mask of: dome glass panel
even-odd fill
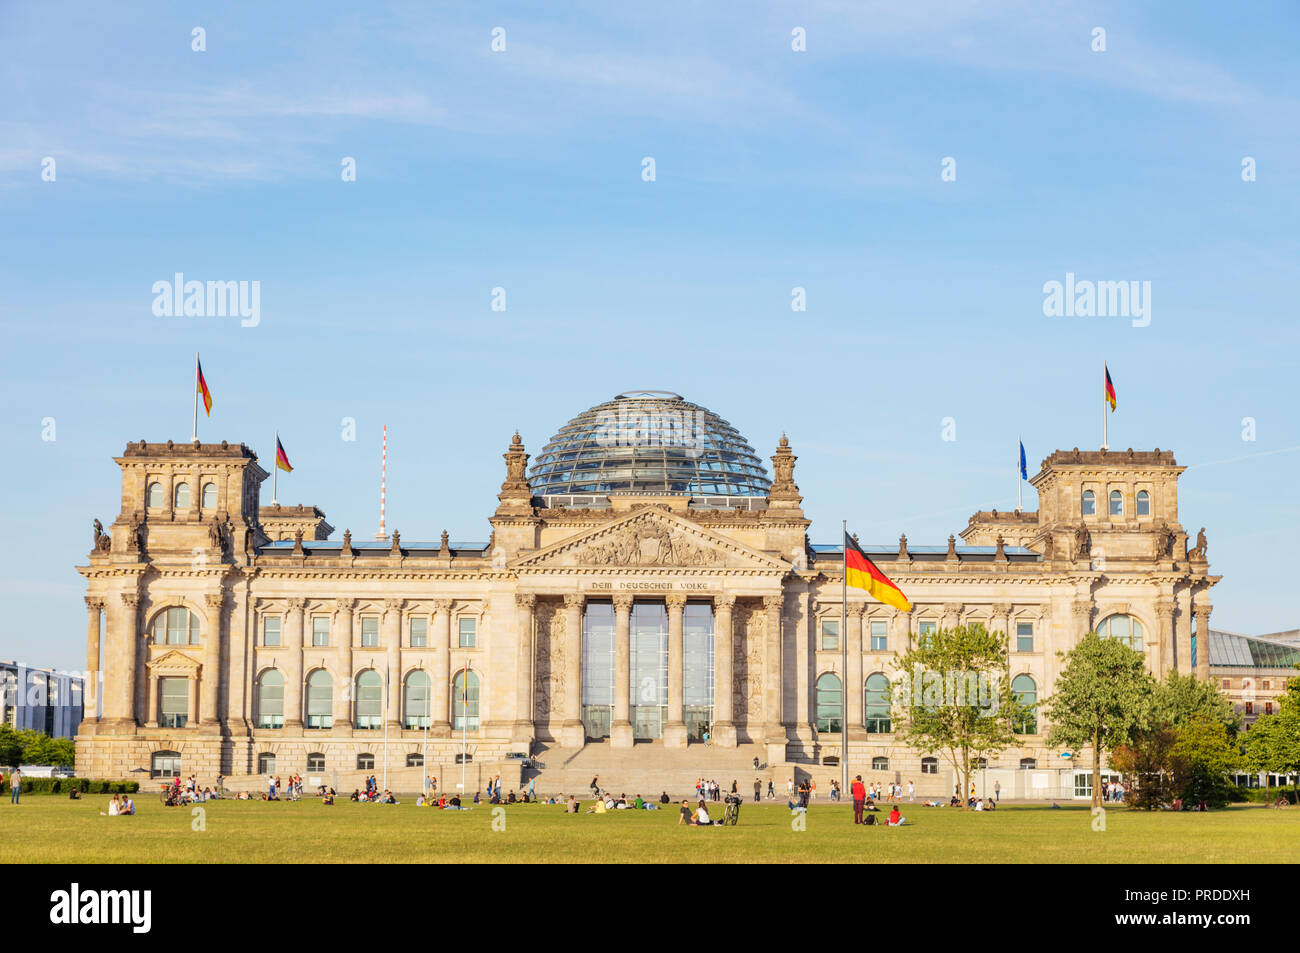
[[[589,409],[565,424],[536,457],[528,475],[532,491],[536,496],[621,493],[676,494],[695,496],[766,496],[771,486],[762,463],[746,440],[729,423],[708,410],[666,391],[633,391]]]

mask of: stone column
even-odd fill
[[[223,627],[225,592],[205,593],[206,621],[206,631],[202,643],[202,662],[201,677],[194,686],[199,696],[198,723],[206,728],[214,728],[218,721],[218,707],[222,678],[220,662]]]
[[[282,634],[282,640],[287,649],[284,675],[284,729],[297,731],[303,728],[303,647],[305,639],[305,599],[296,598],[288,601],[285,623]],[[345,690],[346,686],[335,685],[335,691]]]
[[[191,680],[187,694],[187,727],[197,726],[198,706],[197,697],[199,690],[199,680],[196,678]],[[155,691],[154,696],[154,708],[157,708],[159,697]],[[156,689],[157,685],[156,677],[153,681]]]
[[[787,737],[783,723],[782,700],[782,666],[783,659],[782,622],[784,597],[780,595],[763,597],[765,620],[763,663],[763,704],[764,738],[768,753],[767,760],[771,762],[785,761],[785,748]]]
[[[1093,607],[1090,602],[1077,601],[1072,604],[1071,608],[1074,625],[1074,645],[1082,640],[1091,630],[1091,620]]]
[[[893,650],[901,653],[910,650],[912,646],[912,613],[896,610],[891,621],[890,643]]]
[[[88,614],[87,643],[87,675],[83,689],[83,721],[94,723],[98,721],[100,690],[100,661],[101,617],[104,607],[104,599],[96,597],[85,597]]]
[[[444,738],[451,736],[450,707],[450,615],[453,602],[449,599],[434,600],[434,611],[433,630],[430,635],[433,652],[433,660],[431,678],[431,719],[430,734],[434,737]]]
[[[120,672],[121,678],[113,713],[110,720],[124,727],[133,729],[140,723],[138,707],[144,700],[138,698],[138,662],[141,654],[139,645],[138,624],[139,597],[136,592],[120,593],[121,602],[118,643],[121,651]]]
[[[159,711],[160,705],[159,678],[151,669],[147,676],[143,702],[144,710],[143,721],[145,728],[154,729],[159,728]],[[188,697],[193,698],[193,691],[191,690]]]
[[[1011,655],[1016,649],[1011,628],[1011,621],[1012,605],[1005,603],[995,603],[992,607],[992,623],[995,631],[1000,632],[1006,639],[1006,649],[1009,665]]]
[[[611,729],[611,746],[616,747],[633,747],[634,733],[630,718],[630,616],[634,600],[631,595],[614,595],[613,602],[616,614],[614,708]]]
[[[565,689],[562,723],[559,740],[562,747],[582,747],[585,743],[585,728],[582,718],[582,652],[583,646],[582,631],[585,597],[579,594],[569,594],[564,597],[565,629],[565,670],[563,674]]]
[[[516,665],[515,673],[516,683],[514,729],[512,735],[512,742],[531,742],[534,734],[532,699],[533,661],[534,656],[533,641],[536,594],[517,594]]]
[[[847,723],[844,727],[850,740],[864,740],[866,736],[864,714],[864,690],[863,669],[864,619],[865,605],[861,603],[849,603],[847,607],[847,630],[845,634],[847,651],[847,669],[842,682],[842,690],[847,693]]]
[[[1210,618],[1212,606],[1207,603],[1198,602],[1193,609],[1196,622],[1197,644],[1195,673],[1198,679],[1209,681],[1210,673],[1209,669],[1210,659],[1209,643],[1210,639]]]
[[[817,603],[811,594],[806,592],[801,596],[802,622],[798,629],[795,651],[796,675],[796,710],[795,714],[797,737],[806,746],[811,742],[812,734],[810,727],[814,720],[813,711],[814,704],[810,691],[810,658],[815,658],[814,641],[817,637],[816,620]]]
[[[687,735],[683,709],[684,673],[683,616],[686,599],[683,595],[671,594],[666,597],[668,616],[668,677],[667,722],[663,735],[665,747],[676,748],[685,748],[687,744]]]
[[[733,612],[736,599],[734,595],[722,594],[713,597],[714,609],[715,697],[711,735],[713,743],[723,748],[735,748],[737,744],[737,732],[734,720],[734,628]]]
[[[1174,620],[1176,643],[1177,671],[1183,675],[1192,675],[1191,654],[1191,596],[1189,590],[1185,589],[1175,596],[1177,610]]]
[[[257,626],[254,620],[254,636],[250,641],[248,627],[250,617],[255,617],[250,608],[247,596],[248,590],[246,577],[241,575],[230,589],[232,604],[227,633],[224,677],[227,681],[226,688],[225,722],[231,729],[246,732],[251,728],[249,721],[249,701],[252,696],[252,681],[256,672],[256,648],[250,655],[249,646],[257,641]],[[237,764],[240,755],[234,755]]]
[[[1167,671],[1175,665],[1174,628],[1173,621],[1175,604],[1172,598],[1162,598],[1157,600],[1155,607],[1158,623],[1155,648],[1151,661],[1152,670],[1157,679],[1162,679]]]
[[[338,668],[336,676],[342,684],[336,687],[333,705],[333,733],[351,735],[353,727],[351,704],[355,694],[353,660],[354,621],[355,599],[343,598],[336,601]]]
[[[401,705],[402,671],[401,666],[402,599],[390,599],[385,602],[385,614],[383,620],[382,640],[386,654],[387,681],[386,722],[390,731],[400,731],[402,726]]]

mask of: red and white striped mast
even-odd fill
[[[386,424],[383,428],[381,462],[381,480],[379,529],[375,536],[376,540],[383,541],[387,539],[385,528],[386,479]]]

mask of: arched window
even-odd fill
[[[217,505],[217,485],[213,482],[208,482],[202,485],[201,502],[202,509],[214,509]]]
[[[1112,516],[1123,516],[1123,500],[1121,491],[1117,490],[1112,490],[1109,495],[1109,514]]]
[[[256,727],[268,729],[282,728],[284,720],[284,679],[282,673],[275,669],[266,669],[257,679],[254,698]]]
[[[378,729],[382,727],[383,715],[383,680],[375,670],[366,670],[358,675],[356,681],[356,708],[355,727],[359,729]]]
[[[324,772],[326,763],[324,753],[308,753],[306,767],[309,772]]]
[[[938,759],[934,757],[924,757],[921,761],[921,774],[937,775],[938,771]]]
[[[1081,514],[1085,516],[1095,515],[1096,507],[1095,495],[1093,491],[1089,490],[1085,490],[1082,495],[1081,504]]]
[[[462,670],[456,674],[453,683],[452,700],[453,729],[475,730],[479,729],[479,678],[474,672]]]
[[[1022,758],[1019,762],[1019,770],[1037,770],[1037,760],[1034,758]]]
[[[357,755],[356,763],[357,770],[366,771],[373,770],[375,766],[375,759],[373,753],[362,753]]]
[[[191,498],[191,491],[188,482],[182,482],[176,486],[174,497],[174,509],[185,509],[190,506]]]
[[[842,700],[842,687],[840,679],[836,674],[827,672],[821,675],[816,682],[816,727],[819,732],[836,733],[841,732]]]
[[[179,752],[167,750],[153,752],[151,760],[151,777],[155,778],[164,777],[179,777],[181,769],[181,756]]]
[[[274,753],[262,753],[258,755],[257,768],[258,774],[267,775],[276,773],[276,757]]]
[[[873,757],[871,767],[873,771],[885,771],[889,770],[889,761],[888,757],[879,756]]]
[[[155,617],[153,628],[153,639],[155,644],[180,645],[199,645],[199,621],[198,616],[185,607],[172,607],[165,610]]]
[[[424,757],[422,753],[416,752],[412,753],[408,753],[406,757],[406,767],[411,768],[424,766]]]
[[[1037,689],[1035,681],[1031,676],[1022,674],[1016,677],[1012,682],[1012,690],[1019,702],[1029,707],[1029,711],[1017,719],[1013,727],[1018,734],[1037,734]]]
[[[305,727],[310,728],[332,728],[333,708],[333,678],[325,669],[317,669],[310,674],[307,681],[307,715]]]
[[[1136,502],[1136,516],[1150,516],[1150,496],[1147,490],[1140,490],[1137,495]]]
[[[148,485],[146,504],[148,508],[161,508],[165,506],[165,498],[164,489],[161,483],[154,482]]]
[[[891,718],[890,685],[887,677],[880,673],[875,673],[868,677],[865,684],[864,709],[866,730],[870,733],[888,733],[892,731]]]
[[[430,704],[431,684],[428,674],[421,670],[415,670],[408,675],[405,683],[403,705],[405,728],[423,728],[430,724]]]
[[[1097,628],[1098,634],[1105,638],[1114,638],[1139,651],[1143,649],[1144,630],[1142,625],[1137,619],[1130,616],[1121,614],[1108,617]]]

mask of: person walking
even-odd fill
[[[589,786],[592,793],[593,797],[597,797],[599,793],[598,776],[594,776]]]
[[[767,785],[767,796],[769,800],[773,800],[775,798],[774,785],[773,779],[769,778]]]
[[[915,786],[913,781],[909,780],[908,785],[908,797],[910,802],[914,800],[915,790]]]
[[[862,780],[861,775],[857,775],[851,785],[851,796],[853,801],[854,817],[854,824],[863,824],[863,815],[866,796],[866,790]]]
[[[22,777],[19,768],[15,765],[11,770],[10,778],[9,778],[11,789],[11,804],[18,804],[21,792],[21,783]]]
[[[758,804],[761,800],[761,792],[762,790],[760,778],[755,778],[754,785],[754,802]]]

